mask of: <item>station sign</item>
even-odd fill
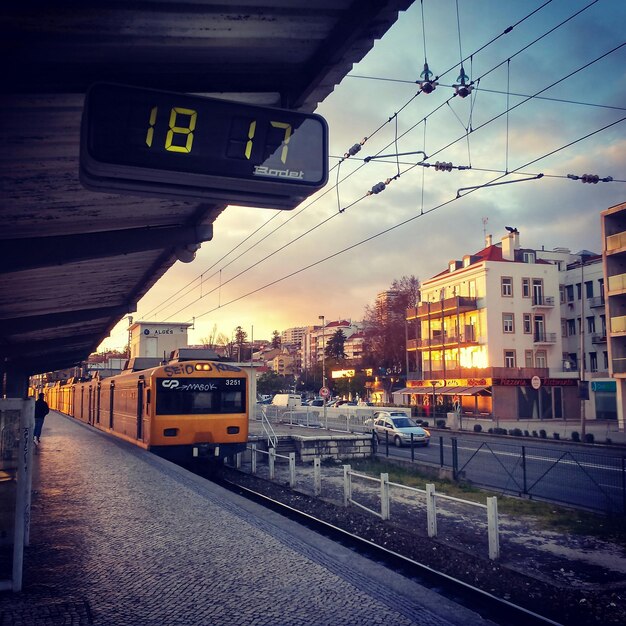
[[[318,115],[199,96],[98,82],[90,88],[86,96],[81,127],[80,162],[80,180],[85,187],[92,190],[214,202],[283,209],[292,209],[326,184],[328,177],[328,127],[325,119]]]

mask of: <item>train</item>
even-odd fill
[[[51,409],[58,411],[175,462],[183,462],[206,459],[215,463],[244,450],[247,446],[249,421],[248,376],[245,370],[231,363],[206,360],[191,360],[165,364],[137,371],[125,371],[120,374],[102,379],[97,376],[89,380],[72,379],[47,386],[42,390]]]

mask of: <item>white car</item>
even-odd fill
[[[417,445],[428,446],[430,439],[430,432],[424,428],[420,426],[411,418],[404,413],[392,411],[379,411],[374,414],[373,431],[379,443],[388,440],[398,447],[405,445]]]

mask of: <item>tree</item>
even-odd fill
[[[291,379],[288,382],[285,377],[280,375],[273,371],[269,371],[260,375],[257,380],[257,392],[262,395],[273,395],[280,392],[289,387]]]
[[[218,325],[214,324],[210,334],[204,337],[200,338],[200,341],[203,347],[213,350],[218,346],[218,340],[219,334],[217,330],[217,326]]]
[[[372,367],[376,372],[381,368],[397,373],[403,371],[406,358],[406,334],[405,321],[406,309],[415,307],[419,299],[419,292],[420,284],[419,279],[414,276],[404,276],[393,281],[385,299],[378,301],[375,305],[366,307],[364,318],[365,326],[365,337],[363,355],[363,363],[365,367]]]
[[[342,329],[338,329],[331,337],[325,348],[325,357],[335,360],[338,365],[341,361],[345,360],[346,356],[344,349],[345,345],[346,337]]]
[[[243,330],[241,326],[237,326],[235,330],[235,336],[234,343],[236,350],[237,357],[240,362],[246,359],[246,356],[243,352],[244,346],[247,340],[247,333]]]
[[[275,330],[274,330],[272,335],[272,339],[271,342],[272,348],[276,349],[281,347],[281,339],[279,331]]]

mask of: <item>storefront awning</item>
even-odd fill
[[[470,387],[459,387],[454,391],[450,391],[446,393],[448,394],[464,396],[469,396],[481,394],[481,392],[490,392],[489,387],[483,386],[474,386]]]

